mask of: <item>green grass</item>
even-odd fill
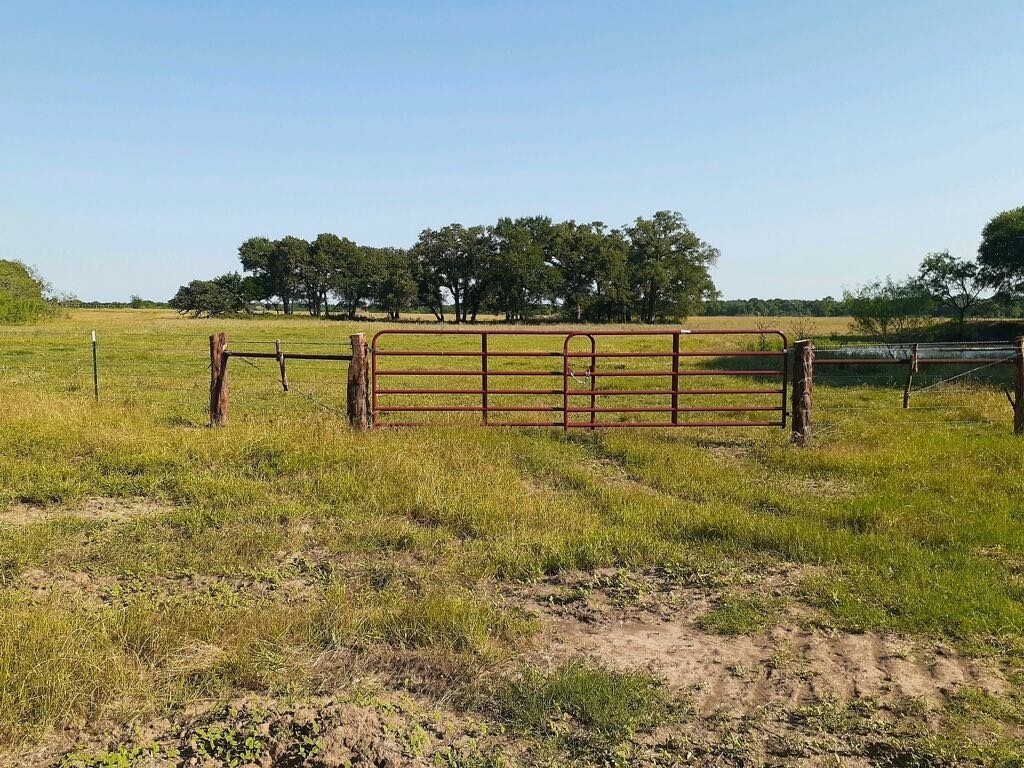
[[[649,674],[633,671],[617,672],[589,662],[568,661],[547,674],[527,667],[506,679],[494,692],[494,701],[501,717],[515,726],[533,734],[545,734],[565,740],[576,750],[610,749],[640,733],[649,731],[666,720],[669,715],[669,700],[663,685]]]
[[[245,691],[316,690],[330,684],[319,661],[332,654],[453,654],[483,665],[523,650],[536,624],[505,607],[495,587],[573,570],[650,568],[714,562],[733,568],[774,561],[798,564],[802,582],[794,598],[818,610],[834,627],[888,630],[948,638],[963,645],[1019,653],[1024,622],[1024,444],[1010,434],[1009,410],[996,383],[921,395],[920,405],[956,400],[953,411],[877,410],[898,401],[897,390],[873,380],[820,382],[814,389],[822,427],[835,426],[806,451],[793,448],[782,429],[573,432],[476,428],[474,417],[443,419],[426,428],[354,434],[298,391],[339,409],[344,405],[344,365],[297,362],[288,369],[295,391],[282,394],[272,366],[256,370],[232,362],[229,427],[206,429],[208,333],[226,327],[236,349],[246,339],[347,344],[348,334],[380,326],[297,319],[185,321],[163,311],[76,312],[47,324],[1,334],[0,512],[36,505],[65,513],[28,523],[0,522],[0,586],[6,620],[0,627],[0,735],[9,742],[96,719],[173,711],[192,701]],[[595,671],[573,667],[568,678],[534,678],[537,710],[560,706],[602,730],[623,704]],[[728,596],[703,621],[716,632],[753,632],[773,619],[774,604]],[[86,595],[57,577],[46,599],[23,589],[27,573],[80,574],[100,587]],[[94,496],[147,504],[112,520],[81,517],[75,509]],[[101,401],[93,404],[88,329],[100,330]],[[850,416],[828,410],[843,405],[871,406]],[[601,386],[626,386],[610,377]]]
[[[698,625],[707,631],[725,635],[753,634],[771,624],[778,616],[782,606],[778,600],[758,596],[726,595],[711,609],[700,616],[697,621]]]

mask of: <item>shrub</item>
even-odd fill
[[[932,309],[932,300],[916,281],[895,282],[890,277],[884,280],[869,283],[853,291],[844,291],[844,305],[853,319],[854,330],[885,342],[889,341],[894,337],[920,330],[929,322]]]
[[[19,324],[35,322],[55,314],[56,308],[45,296],[48,286],[35,270],[19,261],[0,260],[0,324]]]
[[[174,297],[169,301],[169,306],[182,314],[190,314],[196,317],[210,317],[224,315],[233,315],[247,313],[252,299],[252,280],[235,273],[229,273],[210,280],[195,280],[186,285],[180,287]]]

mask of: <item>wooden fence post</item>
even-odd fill
[[[1024,435],[1024,337],[1017,337],[1015,342],[1016,352],[1014,363],[1014,396],[1011,401],[1014,417],[1014,435]]]
[[[210,426],[223,426],[227,423],[228,400],[227,365],[228,361],[227,350],[228,346],[226,333],[219,333],[210,336],[211,379],[210,384]]]
[[[812,399],[814,346],[812,340],[799,340],[794,345],[794,356],[792,406],[792,442],[804,447],[810,443],[812,430]]]
[[[369,429],[371,425],[369,375],[369,359],[365,335],[360,333],[351,335],[352,359],[349,363],[347,389],[347,412],[350,426],[359,431]]]
[[[912,390],[912,384],[914,375],[918,372],[919,346],[916,342],[912,347],[911,357],[908,370],[908,374],[903,397],[903,409],[909,409],[910,398]]]

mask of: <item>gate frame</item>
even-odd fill
[[[421,329],[384,329],[374,335],[371,342],[371,425],[376,426],[422,426],[423,422],[380,422],[378,414],[402,412],[480,412],[484,426],[561,426],[565,432],[572,428],[637,427],[678,427],[787,426],[789,351],[787,336],[778,329],[641,329],[637,330],[505,329]],[[672,390],[625,390],[625,394],[670,394],[673,402],[669,408],[599,409],[596,397],[624,393],[611,390],[606,392],[596,389],[598,357],[673,358],[673,371],[614,372],[603,375],[672,376]],[[727,335],[778,336],[782,342],[782,351],[711,351],[681,352],[678,346],[682,335]],[[480,336],[480,351],[417,350],[379,350],[379,339],[386,335]],[[679,390],[679,377],[689,375],[714,376],[754,375],[782,376],[781,389]],[[679,370],[679,360],[684,357],[782,357],[782,371]],[[481,359],[480,370],[378,370],[378,359],[382,357],[470,357]],[[679,408],[679,394],[781,394],[781,407],[737,406]],[[446,389],[426,387],[388,389],[379,387],[378,376],[480,376],[479,389]],[[672,352],[597,352],[598,336],[671,336],[673,343]],[[537,352],[522,351],[496,352],[488,351],[488,336],[563,336],[563,351]],[[379,406],[378,395],[480,395],[480,405],[424,406]],[[496,371],[487,366],[490,357],[561,357],[562,371]],[[779,411],[781,415],[778,421],[721,421],[679,422],[679,412],[717,412]],[[490,389],[489,376],[562,376],[562,389]],[[563,406],[491,406],[487,400],[491,394],[563,395]],[[597,422],[597,414],[603,412],[636,413],[642,412],[671,413],[671,422]],[[492,412],[553,412],[562,411],[561,421],[491,421]],[[589,390],[573,392],[569,387],[571,358],[589,358]],[[589,352],[569,352],[569,344],[575,338],[588,338],[592,344]],[[589,394],[590,408],[572,409],[569,398]],[[571,413],[589,413],[589,421],[571,422]]]

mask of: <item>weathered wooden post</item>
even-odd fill
[[[227,366],[229,357],[227,353],[228,349],[227,335],[223,332],[210,336],[211,379],[210,388],[210,426],[223,426],[227,423],[228,401]]]
[[[814,346],[812,340],[799,340],[794,345],[794,355],[792,405],[792,442],[804,447],[810,443],[812,430],[812,402]]]
[[[903,398],[903,408],[908,410],[912,388],[913,377],[918,372],[919,346],[916,342],[912,347],[912,351],[909,364],[907,380],[905,386]]]
[[[276,358],[279,364],[281,383],[284,391],[287,392],[289,389],[286,371],[286,365],[283,353],[280,338],[275,341],[275,346]]]
[[[365,335],[360,333],[351,335],[352,356],[348,371],[347,394],[347,412],[350,425],[354,430],[365,430],[371,428],[369,373],[369,359]]]
[[[1011,401],[1014,417],[1014,435],[1024,435],[1024,337],[1017,337],[1015,342],[1016,352],[1014,363],[1014,396]]]

